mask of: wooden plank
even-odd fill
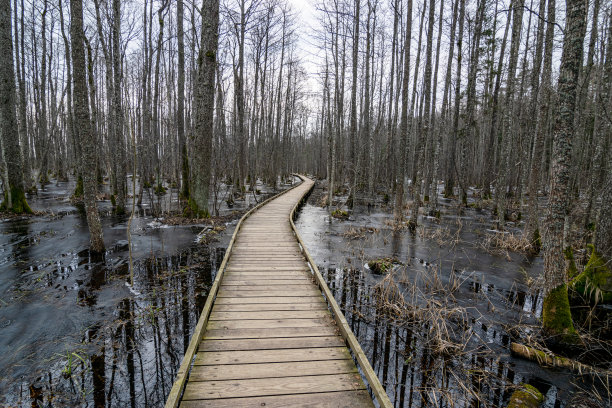
[[[262,363],[279,362],[292,362],[307,361],[349,359],[350,355],[346,347],[333,347],[329,348],[306,348],[294,349],[272,350],[238,351],[198,352],[195,361],[195,365],[221,365]]]
[[[195,366],[190,374],[190,381],[223,380],[239,379],[281,377],[290,377],[294,376],[298,373],[303,376],[310,375],[318,375],[348,373],[357,373],[356,368],[352,360],[347,359],[345,360],[311,361],[303,362],[270,363],[252,364],[223,365],[217,366]]]
[[[307,303],[309,304],[315,302],[323,301],[323,297],[318,294],[315,296],[287,296],[285,292],[284,296],[270,296],[252,297],[238,296],[217,298],[215,305],[244,304],[271,304],[275,303],[282,304],[296,304]]]
[[[316,327],[312,327],[298,328],[294,327],[288,328],[267,328],[245,329],[207,329],[204,339],[221,339],[262,338],[297,337],[329,336],[338,334],[334,326],[318,326]]]
[[[220,290],[217,295],[217,299],[226,297],[231,298],[252,298],[263,297],[265,298],[278,296],[279,297],[287,295],[287,292],[279,290],[275,291],[262,290],[264,291],[246,290],[241,291],[233,290]],[[320,297],[320,293],[313,289],[307,289],[309,290],[292,291],[292,295],[299,297]]]
[[[268,339],[241,339],[205,340],[200,343],[199,350],[203,352],[216,351],[235,351],[258,350],[286,349],[301,348],[336,347],[345,347],[344,341],[341,337],[337,336],[321,336],[299,337]]]
[[[254,407],[277,408],[295,407],[310,408],[343,408],[366,407],[374,407],[368,392],[364,390],[357,391],[332,392],[328,393],[314,393],[294,395],[257,397],[251,398],[234,398],[210,400],[200,400],[184,401],[180,406],[186,408],[200,408],[204,407],[217,408],[250,408]]]
[[[209,399],[216,399],[234,397],[252,397],[274,395],[286,395],[322,392],[351,391],[365,389],[363,382],[358,374],[336,374],[332,375],[308,376],[300,377],[298,381],[293,377],[261,379],[225,380],[198,382],[189,382],[182,400]]]
[[[244,265],[240,266],[236,265],[228,265],[227,270],[229,272],[234,272],[245,271],[249,272],[268,271],[270,272],[275,271],[310,271],[306,262],[297,266],[287,266],[279,265],[281,266],[273,265],[266,266],[264,265]]]
[[[294,293],[300,291],[319,293],[314,284],[309,281],[305,281],[302,283],[294,283],[290,285],[259,285],[255,286],[245,285],[221,285],[219,290],[236,292],[245,291],[254,291],[263,292],[267,291],[274,292],[281,292],[281,294]],[[275,295],[271,293],[270,296]]]
[[[308,310],[304,311],[232,311],[226,312],[222,311],[218,312],[212,312],[208,321],[243,320],[263,320],[286,319],[314,319],[329,316],[331,317],[330,313],[326,310]]]
[[[289,285],[291,286],[301,284],[313,284],[312,280],[305,277],[296,277],[293,279],[263,279],[265,278],[257,279],[252,278],[248,279],[224,279],[222,283],[224,287],[225,286],[247,286],[251,287],[258,286],[283,285]]]
[[[306,271],[283,271],[281,272],[275,271],[272,272],[268,271],[232,272],[226,272],[224,279],[225,282],[236,280],[251,279],[255,278],[268,279],[303,279],[305,278],[312,279],[312,274]]]
[[[270,289],[266,290],[230,290],[228,286],[224,287],[221,287],[218,293],[217,297],[263,297],[286,296],[288,291]],[[314,285],[301,285],[305,288],[301,290],[296,289],[292,290],[291,294],[298,297],[305,297],[309,296],[314,297],[320,297],[320,292],[315,289]]]
[[[266,320],[262,319],[258,320],[228,320],[220,321],[222,320],[209,321],[207,329],[225,329],[260,328],[302,327],[316,327],[322,325],[331,324],[331,319],[318,318],[316,319],[274,319]]]
[[[291,311],[324,310],[327,310],[327,304],[322,301],[318,302],[293,304],[250,304],[216,304],[213,308],[213,313],[218,312],[225,312],[232,311],[236,312],[241,311]]]

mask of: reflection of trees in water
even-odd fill
[[[475,306],[468,324],[459,328],[458,333],[467,333],[458,340],[469,339],[461,350],[440,351],[431,333],[436,322],[416,319],[400,321],[385,312],[363,274],[359,270],[329,268],[325,273],[326,280],[335,297],[391,399],[396,407],[452,406],[456,407],[487,406],[503,406],[512,391],[512,386],[522,381],[538,384],[538,388],[544,392],[552,387],[539,377],[537,371],[528,376],[515,372],[511,356],[500,356],[500,350],[509,344],[508,336],[499,326],[502,322],[483,322],[478,317],[480,313]],[[495,292],[495,308],[504,307],[508,309],[496,311],[505,319],[516,318],[516,310],[534,313],[537,299],[516,289],[505,291],[488,285],[485,289],[481,283],[469,282],[466,286],[470,292]],[[486,344],[492,336],[495,345]],[[489,299],[492,294],[483,294],[483,299]]]
[[[188,250],[179,255],[165,258],[150,258],[135,264],[135,288],[140,292],[138,296],[120,299],[112,316],[105,316],[109,320],[93,324],[84,332],[83,345],[86,351],[75,351],[70,374],[65,377],[62,372],[67,363],[65,357],[60,364],[28,386],[28,395],[21,395],[20,402],[34,406],[54,405],[63,402],[69,405],[79,405],[87,402],[97,408],[112,406],[139,407],[154,407],[163,406],[206,298],[207,290],[211,283],[211,273],[219,264],[219,252],[214,248],[198,248]],[[77,293],[80,307],[92,307],[106,295],[99,292],[113,279],[124,279],[124,275],[114,276],[106,269],[100,267],[86,286],[86,291]]]

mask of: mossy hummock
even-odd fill
[[[508,408],[537,408],[544,400],[542,393],[538,389],[533,386],[528,384],[522,383],[517,390],[513,392],[508,405]]]
[[[591,256],[583,272],[574,278],[571,284],[572,288],[583,297],[593,303],[603,303],[608,304],[612,303],[612,272],[605,258],[599,253],[595,249],[592,245],[589,245]]]

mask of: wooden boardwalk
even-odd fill
[[[299,202],[313,186],[313,181],[305,178],[301,184],[250,213],[238,226],[224,263],[210,295],[191,344],[193,359],[188,350],[166,406],[197,407],[282,407],[288,406],[331,407],[373,407],[373,401],[358,371],[342,333],[334,318],[311,269],[296,235],[290,218]],[[374,373],[366,360],[368,368],[361,371]]]

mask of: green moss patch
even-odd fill
[[[347,211],[339,209],[336,209],[331,213],[332,217],[343,220],[347,220],[349,217],[349,215]]]
[[[577,276],[579,274],[578,273],[574,257],[572,248],[571,247],[567,247],[564,252],[565,259],[569,262],[567,273],[568,277],[570,280]]]
[[[528,384],[522,383],[516,391],[512,395],[508,404],[508,408],[537,408],[544,400],[542,393],[538,389],[533,386]]]
[[[571,284],[574,290],[583,297],[593,303],[604,303],[608,304],[612,303],[612,272],[606,262],[605,258],[595,250],[594,246],[588,245],[591,252],[590,258],[583,272],[576,277]]]
[[[25,193],[22,189],[13,187],[11,190],[11,208],[8,208],[8,195],[5,191],[4,200],[0,206],[0,210],[5,211],[10,211],[16,214],[32,214],[33,212],[27,202],[26,198]]]
[[[385,257],[386,258],[381,258],[368,261],[368,266],[371,271],[376,274],[386,274],[392,269],[394,265],[403,265],[400,261],[395,258],[391,258]]]
[[[568,295],[567,285],[563,284],[550,291],[544,300],[543,307],[543,329],[545,334],[563,343],[575,344],[580,341],[573,325]]]

